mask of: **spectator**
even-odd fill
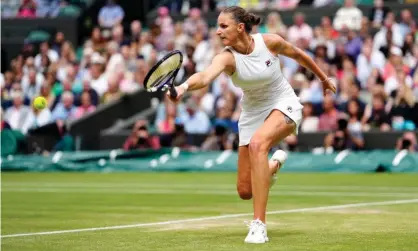
[[[208,34],[208,28],[207,24],[201,16],[201,12],[200,10],[196,8],[192,8],[189,13],[189,17],[185,19],[183,26],[185,33],[192,37],[193,37],[198,28],[202,30],[201,31],[204,35]]]
[[[352,101],[356,102],[359,109],[358,108],[359,116],[361,117],[366,106],[366,105],[362,99],[360,97],[360,86],[356,83],[351,83],[348,88],[348,101],[342,104],[341,107],[341,111],[346,112],[344,113],[349,113],[348,108],[349,110],[349,103]]]
[[[111,40],[118,43],[120,45],[122,45],[122,43],[125,43],[124,29],[122,25],[123,24],[118,24],[114,26],[111,31]]]
[[[51,112],[49,108],[44,108],[46,109],[39,110],[33,107],[32,108],[25,120],[22,132],[25,133],[30,129],[32,129],[40,127],[45,125],[51,122],[51,118],[52,116]]]
[[[142,29],[142,25],[140,21],[138,20],[133,20],[130,27],[131,34],[130,32],[130,43],[139,42],[141,35]]]
[[[301,132],[305,132],[303,133],[310,132],[316,132],[318,131],[319,121],[318,117],[314,116],[313,111],[313,107],[312,103],[308,102],[306,102],[302,105],[304,106],[303,108],[302,115],[303,115],[301,124],[300,128]]]
[[[408,33],[405,38],[403,47],[401,48],[404,56],[404,60],[403,60],[406,65],[411,68],[415,67],[418,60],[418,59],[415,55],[415,51],[414,53],[415,48],[413,47],[417,47],[418,49],[418,42],[416,45],[415,41],[415,37],[413,33]]]
[[[377,29],[381,27],[382,26],[388,12],[390,12],[390,9],[386,6],[384,6],[384,1],[382,0],[374,0],[374,7],[370,10],[369,15],[369,20],[372,24],[372,27]]]
[[[206,55],[209,50],[210,46],[210,45],[209,41],[205,39],[204,34],[200,31],[199,31],[195,33],[194,38],[194,42],[196,45],[192,58],[193,61],[196,65],[196,71],[198,72],[202,71],[208,66],[211,61],[206,59]]]
[[[216,123],[215,124],[211,134],[209,136],[202,144],[201,150],[204,151],[219,151],[230,150],[234,147],[233,146],[234,135],[229,133],[228,129],[228,125],[225,123],[220,121]]]
[[[72,119],[76,110],[76,108],[74,105],[74,97],[72,93],[68,91],[67,91],[62,94],[62,100],[57,105],[54,109],[52,113],[52,118],[54,121],[59,120],[63,120]]]
[[[408,9],[404,9],[401,13],[401,21],[399,25],[400,31],[402,37],[405,38],[406,35],[411,32],[411,26],[413,25],[414,21],[414,19],[410,10]]]
[[[335,0],[313,0],[313,4],[312,2],[313,7],[318,8],[328,6],[334,4],[335,4]]]
[[[184,125],[185,131],[188,134],[205,134],[209,132],[210,128],[210,122],[208,117],[203,111],[199,110],[199,109],[196,103],[193,99],[189,99],[186,105],[186,109],[187,113],[180,115],[179,119],[181,120]]]
[[[165,37],[168,40],[170,40],[174,33],[173,21],[169,14],[169,11],[167,7],[163,6],[158,8],[158,16],[155,21],[155,25],[156,23],[161,29],[161,35]]]
[[[13,71],[7,71],[3,74],[5,75],[1,74],[0,85],[0,86],[3,90],[3,88],[8,91],[10,91],[11,88],[14,81],[15,75]]]
[[[58,79],[61,80],[61,81],[67,77],[66,74],[68,69],[67,68],[68,66],[72,66],[73,62],[74,64],[76,60],[75,52],[72,45],[67,41],[65,41],[62,45],[60,53],[60,58],[58,61],[58,70],[57,68]],[[73,74],[75,78],[75,72]]]
[[[188,38],[188,36],[184,33],[183,28],[183,23],[181,22],[176,22],[175,26],[174,27],[174,38],[173,38],[175,45],[175,49],[179,50],[183,52],[185,51],[185,46],[187,42]]]
[[[91,103],[93,106],[98,106],[99,104],[99,97],[97,93],[94,89],[91,88],[90,81],[86,79],[84,80],[83,81],[83,88],[81,92],[75,97],[75,104],[76,106],[80,106],[81,104],[81,97],[83,93],[89,93],[90,97]]]
[[[396,150],[403,150],[405,149],[412,153],[418,151],[418,146],[416,136],[414,132],[406,132],[404,133],[403,133],[402,137],[397,140],[396,146]]]
[[[338,10],[334,19],[333,26],[335,29],[339,31],[345,28],[352,30],[356,30],[356,31],[360,30],[362,17],[363,15],[361,10],[355,6],[355,0],[345,0],[344,2],[344,6],[342,7]]]
[[[165,105],[166,115],[164,120],[159,121],[157,125],[157,129],[160,134],[170,134],[174,133],[175,129],[175,124],[177,113],[176,105],[173,103],[169,102],[165,102],[164,105]]]
[[[339,34],[337,30],[334,29],[332,25],[331,18],[327,16],[323,16],[321,19],[321,23],[320,27],[322,30],[326,40],[328,41],[331,40],[338,38]]]
[[[127,139],[124,144],[123,147],[124,150],[147,149],[151,149],[158,150],[160,147],[159,141],[157,137],[153,136],[150,135],[148,129],[147,121],[146,121],[141,120],[136,122],[133,129],[131,134]]]
[[[226,8],[229,7],[234,6],[238,6],[240,4],[239,0],[217,0],[216,3],[217,1],[216,7],[219,12],[220,12]]]
[[[85,53],[84,51],[85,56],[87,56],[93,54],[94,51],[100,52],[104,50],[105,48],[106,43],[105,38],[104,38],[100,29],[100,27],[94,27],[92,30],[90,37],[85,43],[85,47],[86,45],[90,45],[85,48]],[[90,51],[86,49],[89,48],[94,49]]]
[[[347,37],[346,35],[347,40],[345,46],[345,51],[347,55],[351,58],[353,62],[356,62],[358,56],[361,52],[361,50],[363,43],[362,39],[354,32],[354,31],[351,30],[347,31]]]
[[[214,115],[214,106],[215,98],[213,94],[209,91],[209,87],[207,87],[195,91],[192,93],[192,97],[196,102],[197,103],[199,108],[206,113],[210,117]]]
[[[373,50],[372,45],[370,40],[365,40],[368,41],[364,43],[361,54],[358,57],[356,63],[357,73],[357,77],[361,84],[362,88],[366,87],[368,77],[371,75],[373,69],[378,69],[381,74],[384,68],[385,58],[382,52],[377,50]]]
[[[52,93],[51,84],[50,82],[46,80],[42,85],[40,89],[40,96],[42,96],[47,100],[48,108],[51,110],[55,102],[56,98],[56,96]]]
[[[400,85],[405,85],[409,88],[413,88],[413,84],[411,76],[407,75],[401,66],[396,66],[394,76],[389,77],[385,82],[384,85],[385,90],[387,94],[391,94],[395,91],[399,90]]]
[[[61,50],[62,46],[66,40],[65,41],[65,36],[63,32],[59,31],[55,34],[55,39],[52,43],[51,45],[51,49],[55,51],[59,54]]]
[[[280,10],[291,10],[296,8],[300,0],[275,0],[274,2],[273,8]]]
[[[154,122],[155,125],[159,125],[162,121],[164,121],[167,115],[166,114],[166,109],[169,103],[171,102],[167,96],[165,96],[163,102],[160,103],[157,108],[156,114],[156,118]],[[176,112],[178,120],[177,120],[180,124],[180,119],[178,118],[186,116],[186,108],[184,104],[183,103],[179,103],[176,107]]]
[[[376,33],[373,40],[374,42],[373,49],[375,50],[379,50],[383,47],[385,47],[389,49],[393,46],[400,47],[402,47],[403,43],[403,38],[402,33],[400,29],[400,26],[396,23],[395,22],[395,16],[393,12],[388,12],[385,19],[384,24],[380,30]]]
[[[27,96],[30,99],[32,99],[39,94],[44,78],[42,74],[38,73],[37,72],[33,67],[28,70],[28,74],[23,77],[21,82],[22,84],[23,91]]]
[[[49,60],[53,63],[58,61],[59,57],[59,54],[55,51],[51,49],[50,50],[49,43],[47,42],[42,42],[39,47],[40,49],[40,50],[39,54],[36,55],[34,63],[36,68],[40,68],[42,65],[42,56],[44,55],[48,56]]]
[[[386,101],[384,92],[373,94],[372,103],[366,106],[362,120],[361,120],[364,130],[377,129],[381,131],[388,131],[392,128],[390,126],[391,122],[387,112],[386,111]]]
[[[103,94],[101,103],[107,103],[120,99],[121,95],[122,97],[122,92],[120,91],[119,86],[121,75],[123,78],[123,73],[116,73],[112,75],[111,75],[108,80],[108,90]]]
[[[265,24],[261,27],[260,28],[260,33],[273,33],[278,34],[282,36],[285,36],[287,31],[287,27],[286,26],[282,21],[280,14],[277,12],[270,12],[267,17],[267,20]]]
[[[357,133],[357,134],[362,132],[362,125],[360,121],[362,117],[363,111],[359,105],[358,100],[354,99],[350,99],[347,104],[348,123],[347,127],[349,131],[353,133]]]
[[[21,1],[21,5],[19,8],[17,15],[17,17],[24,18],[36,18],[36,7],[37,9],[36,2],[33,0],[23,0]]]
[[[7,109],[5,115],[5,119],[8,123],[12,129],[21,131],[22,133],[26,133],[27,129],[25,126],[25,121],[30,112],[30,108],[24,105],[23,100],[24,102],[24,97],[22,92],[17,91],[13,93],[12,97],[13,101],[13,106]]]
[[[345,116],[341,116],[338,120],[338,127],[336,131],[328,134],[325,138],[324,142],[324,146],[326,149],[331,147],[335,151],[340,151],[348,149],[353,150],[361,150],[364,146],[364,140],[361,131],[353,130],[348,129],[348,118]]]
[[[121,23],[125,15],[124,11],[121,7],[121,6],[115,3],[115,0],[107,0],[107,4],[101,8],[99,12],[98,21],[101,27],[103,28],[110,29],[116,25]]]
[[[398,89],[395,96],[393,105],[389,114],[392,119],[392,128],[395,130],[415,130],[418,123],[418,116],[416,116],[418,113],[418,105],[414,96],[411,89],[407,85],[401,84]]]
[[[87,114],[94,112],[96,108],[93,104],[92,106],[90,95],[88,92],[83,92],[81,95],[81,105],[75,109],[73,116],[74,119],[78,119],[86,115]]]
[[[338,114],[339,114],[336,108],[335,107],[334,99],[331,95],[327,95],[324,99],[323,102],[323,106],[324,112],[320,115],[319,120],[319,124],[318,129],[321,131],[337,130],[337,124]]]
[[[173,134],[171,135],[170,140],[170,144],[167,146],[175,147],[179,147],[183,149],[193,149],[193,147],[189,142],[188,137],[189,139],[189,135],[186,132],[184,127],[184,123],[180,120],[182,119],[177,118],[175,122],[175,129]]]
[[[100,97],[107,91],[108,87],[108,82],[107,82],[105,74],[103,74],[105,66],[105,60],[101,55],[97,54],[93,54],[91,61],[90,72],[91,79],[90,82],[92,88],[97,92]]]
[[[294,16],[294,25],[291,26],[288,31],[287,37],[289,42],[291,43],[295,43],[299,40],[301,39],[305,39],[308,43],[312,40],[313,36],[313,31],[311,27],[307,24],[305,22],[305,17],[303,13],[297,12]]]
[[[30,99],[24,95],[23,90],[19,82],[14,82],[8,93],[6,89],[3,89],[2,96],[2,106],[5,110],[6,109],[10,107],[13,106],[13,100],[16,95],[21,95],[23,98],[23,104],[26,105],[30,104]]]

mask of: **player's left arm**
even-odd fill
[[[278,54],[291,58],[298,62],[298,63],[312,72],[318,77],[323,84],[324,89],[329,89],[335,93],[337,88],[331,82],[328,77],[319,67],[313,60],[309,55],[299,48],[288,42],[278,35],[273,34],[269,34],[264,37],[267,47],[273,52],[277,55]]]

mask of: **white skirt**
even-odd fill
[[[249,145],[251,139],[254,134],[263,124],[265,120],[269,115],[272,111],[276,109],[282,112],[294,121],[296,125],[295,130],[293,134],[298,135],[298,129],[302,119],[302,113],[303,105],[299,102],[299,98],[289,98],[285,99],[281,99],[276,103],[267,108],[260,111],[242,111],[240,117],[238,125],[239,127],[239,146]]]

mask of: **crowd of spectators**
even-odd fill
[[[271,11],[261,25],[254,28],[253,32],[276,33],[304,50],[336,82],[338,91],[336,95],[324,97],[318,78],[289,58],[281,57],[281,70],[293,87],[304,105],[301,132],[330,131],[324,143],[324,147],[361,149],[364,145],[362,133],[369,130],[391,131],[415,130],[418,123],[418,30],[412,13],[407,8],[395,14],[380,0],[374,0],[374,6],[368,14],[357,8],[355,0],[345,0],[333,19],[324,15],[319,25],[314,27],[305,22],[304,14],[299,12],[294,14],[293,24],[285,24],[277,11]],[[187,19],[175,23],[169,13],[173,5],[158,7],[158,16],[150,27],[144,27],[138,19],[123,27],[124,11],[114,0],[109,0],[99,13],[98,26],[92,29],[90,37],[83,43],[79,54],[62,32],[56,33],[52,41],[39,43],[39,50],[28,44],[20,55],[12,61],[8,70],[0,76],[2,103],[2,124],[26,133],[30,129],[55,121],[77,119],[94,110],[101,104],[119,99],[122,95],[140,90],[146,73],[155,62],[170,50],[178,49],[184,52],[185,59],[176,80],[179,84],[195,72],[202,71],[223,48],[216,34],[216,27],[209,27],[199,8],[190,8]],[[184,102],[176,105],[164,100],[157,107],[155,121],[140,121],[134,126],[132,134],[124,145],[125,149],[144,147],[176,146],[189,147],[187,134],[209,134],[201,147],[208,150],[236,149],[241,90],[235,87],[226,75],[222,74],[207,88],[191,92]],[[39,94],[48,98],[48,108],[41,111],[31,108],[31,100]],[[297,144],[297,138],[290,136],[283,141],[289,146]],[[218,1],[218,9],[238,1]],[[300,1],[278,0],[273,3],[282,4]],[[151,128],[160,136],[158,141],[153,138]],[[311,4],[334,2],[313,0]]]
[[[47,17],[51,18],[61,16],[74,16],[80,13],[81,9],[86,6],[86,1],[90,0],[2,0],[0,8],[1,8],[1,14],[2,18],[38,18]]]

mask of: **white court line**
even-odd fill
[[[149,223],[144,223],[125,225],[103,227],[87,228],[78,229],[64,230],[41,232],[26,233],[3,235],[0,237],[3,238],[21,237],[28,236],[51,235],[69,233],[74,233],[94,231],[111,230],[123,229],[132,228],[138,228],[156,226],[183,223],[202,221],[223,219],[228,218],[235,218],[239,217],[250,216],[254,213],[243,213],[241,214],[231,214],[216,216],[196,218],[177,220],[157,222]],[[372,202],[349,204],[326,206],[303,208],[284,210],[280,210],[267,212],[268,215],[275,214],[282,214],[295,213],[310,212],[339,209],[352,208],[371,206],[392,205],[405,204],[418,203],[418,199],[412,199],[408,200],[396,200],[376,202]]]
[[[78,188],[74,189],[62,188],[2,188],[3,192],[13,192],[17,193],[21,192],[38,193],[81,193],[86,194],[97,193],[104,194],[102,193],[111,194],[171,194],[194,195],[235,195],[238,193],[233,189],[224,190],[220,189],[197,189],[193,190],[177,189],[148,189],[144,190],[136,189],[113,189],[109,188],[95,189],[83,189],[77,190]],[[355,197],[405,197],[409,198],[417,196],[417,193],[380,192],[341,192],[313,191],[295,191],[273,190],[268,194],[275,196],[324,196]]]

